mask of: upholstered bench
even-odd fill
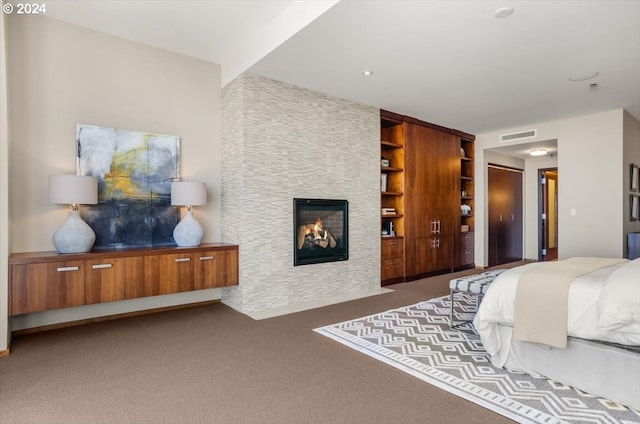
[[[486,293],[490,285],[496,277],[507,269],[493,269],[477,274],[470,275],[450,280],[449,286],[450,290],[450,327],[454,328],[471,321],[464,321],[454,325],[454,295],[457,293],[465,293],[473,295],[476,301],[476,311],[482,298]]]

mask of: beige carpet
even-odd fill
[[[389,286],[395,292],[260,321],[255,321],[221,304],[216,304],[23,336],[14,339],[10,357],[0,359],[0,423],[506,423],[507,419],[315,333],[314,328],[379,312],[447,294],[449,275]]]

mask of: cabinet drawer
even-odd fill
[[[123,268],[123,259],[119,258],[112,259],[92,260],[85,261],[86,304],[91,304],[115,301],[124,299]]]
[[[381,279],[384,280],[401,277],[404,275],[404,262],[402,258],[398,258],[394,259],[382,260]]]
[[[472,232],[464,232],[462,233],[461,234],[461,248],[464,250],[469,249],[473,249],[474,245],[474,233]]]
[[[236,251],[226,251],[218,250],[216,251],[210,251],[199,253],[194,255],[195,277],[194,289],[202,289],[220,287],[234,285],[238,285],[238,257]]]
[[[383,239],[381,243],[381,255],[383,260],[386,259],[396,258],[403,257],[404,253],[404,245],[402,239]]]
[[[461,265],[469,265],[474,263],[474,249],[472,248],[468,248],[466,249],[462,249],[460,253]]]
[[[184,254],[173,254],[153,256],[146,256],[144,259],[144,296],[170,294],[193,290],[194,288],[194,255],[188,253]]]
[[[36,264],[18,265],[12,265],[10,290],[11,294],[10,315],[14,315],[83,305],[85,301],[84,261],[66,261]]]

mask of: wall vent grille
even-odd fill
[[[536,137],[537,130],[533,129],[534,130],[529,130],[516,133],[507,134],[503,135],[500,136],[500,142],[504,142],[523,139]]]

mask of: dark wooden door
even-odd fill
[[[421,125],[405,123],[406,144],[405,149],[405,242],[406,274],[409,278],[441,270],[450,270],[453,266],[453,235],[457,220],[459,193],[460,156],[458,139],[452,135]],[[432,243],[435,237],[440,241]]]
[[[523,182],[522,171],[492,166],[488,168],[488,200],[489,266],[498,265],[523,259],[523,191],[522,186]]]

